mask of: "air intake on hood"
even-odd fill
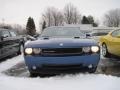
[[[49,39],[49,37],[45,37],[42,39],[47,40]]]
[[[81,37],[74,37],[75,39],[79,39]]]

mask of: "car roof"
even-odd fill
[[[11,29],[8,29],[0,28],[0,31],[15,31]]]
[[[46,29],[59,28],[79,28],[80,30],[80,27],[67,26],[53,26],[45,28]]]
[[[8,29],[0,28],[0,31],[6,30],[10,30]]]

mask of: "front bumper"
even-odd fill
[[[46,57],[42,56],[44,57],[40,56],[27,56],[23,57],[25,58],[26,65],[27,65],[30,72],[37,73],[43,73],[47,74],[49,73],[56,74],[60,73],[78,71],[76,72],[81,71],[87,71],[89,70],[88,66],[91,65],[93,65],[93,67],[97,67],[98,63],[100,59],[100,55],[98,54],[91,54],[91,55],[75,56],[71,56],[55,57]]]

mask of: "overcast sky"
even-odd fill
[[[40,20],[40,18],[42,14],[45,10],[47,7],[51,6],[55,7],[59,9],[63,9],[63,8],[67,3],[71,3],[78,8],[79,12],[83,15],[92,15],[98,19],[102,19],[102,18],[105,13],[106,12],[110,10],[111,9],[120,8],[120,0],[0,0],[0,22],[1,24],[4,20],[4,23],[8,23],[13,24],[17,23],[22,25],[26,25],[27,20],[29,16],[33,17],[35,20],[36,25],[38,28],[38,23]]]

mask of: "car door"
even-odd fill
[[[110,43],[111,47],[111,52],[116,55],[119,56],[120,56],[120,30],[116,30],[112,32],[111,35],[112,39]]]
[[[2,36],[0,45],[1,47],[1,58],[4,57],[5,57],[11,54],[11,49],[10,44],[11,46],[10,37],[10,33],[6,30],[2,30],[1,33],[1,38]]]
[[[11,30],[9,31],[10,33],[10,38],[12,51],[14,53],[18,51],[20,46],[20,40],[18,36],[17,38],[17,33]]]

